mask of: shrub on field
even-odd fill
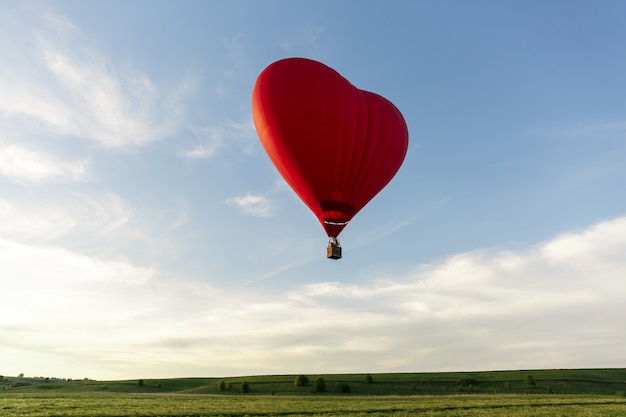
[[[463,378],[459,380],[458,379],[457,385],[466,387],[472,385],[478,384],[478,381],[474,379],[468,378]]]
[[[365,376],[365,383],[368,384],[372,384],[373,382],[373,378],[371,374],[369,374]]]
[[[224,380],[221,380],[217,385],[217,387],[218,391],[222,392],[226,390],[226,384]]]
[[[315,380],[314,387],[314,392],[325,392],[326,390],[326,384],[323,377],[319,377]]]
[[[240,388],[240,392],[243,393],[247,393],[250,391],[250,387],[248,382],[245,381],[241,383]]]
[[[526,378],[526,384],[527,386],[532,388],[536,387],[536,383],[532,375],[528,375]]]
[[[308,386],[309,380],[307,376],[305,375],[299,375],[295,377],[294,384],[297,387]]]
[[[336,385],[337,390],[340,392],[346,393],[351,392],[351,388],[348,384],[344,383],[339,383],[339,381]]]

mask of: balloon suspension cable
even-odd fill
[[[327,258],[332,259],[341,259],[342,255],[342,249],[339,242],[337,238],[333,236],[329,238],[329,241],[327,249]]]

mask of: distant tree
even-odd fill
[[[245,381],[241,383],[240,388],[240,393],[247,393],[250,391],[250,387],[248,383],[248,382]]]
[[[337,391],[344,393],[348,393],[351,392],[351,386],[345,383],[339,383],[339,381],[336,385]]]
[[[230,380],[227,384],[227,388],[229,391],[232,390],[232,383]]]
[[[474,379],[470,378],[463,378],[458,381],[457,380],[457,385],[465,387],[467,387],[470,385],[474,385],[478,384],[478,381]]]
[[[326,390],[326,384],[323,377],[319,377],[315,380],[314,385],[314,392],[325,392]]]
[[[0,381],[1,383],[4,379],[4,376],[2,375],[0,375]]]
[[[217,387],[218,391],[222,392],[226,390],[226,384],[224,380],[221,380],[217,385]]]
[[[536,387],[536,383],[532,375],[528,375],[526,378],[526,385],[531,388],[535,388]]]
[[[511,385],[509,381],[506,381],[504,384],[505,389],[507,390],[511,390]]]
[[[305,375],[299,375],[295,377],[294,382],[294,386],[299,387],[308,386],[309,382],[309,380],[307,376]]]
[[[23,372],[22,374],[21,372],[18,376],[19,378],[23,378],[24,376]]]
[[[364,378],[366,384],[372,384],[373,382],[373,378],[371,374],[369,374],[365,376],[365,380]]]
[[[137,383],[139,387],[143,387],[144,385],[144,381],[143,379],[139,379]]]

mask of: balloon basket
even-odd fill
[[[342,255],[342,248],[336,244],[330,244],[328,245],[327,250],[327,258],[329,259],[333,259],[338,260],[336,259],[341,259]]]

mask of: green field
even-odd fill
[[[294,383],[296,375],[254,376],[231,378],[193,378],[132,380],[126,381],[60,380],[52,378],[31,378],[3,377],[0,381],[0,416],[40,417],[45,416],[277,416],[567,416],[626,416],[626,369],[596,369],[592,370],[544,370],[491,372],[372,374],[369,382],[366,374],[326,375],[308,375],[309,385],[296,387]],[[315,380],[323,378],[326,389],[322,392],[315,392]],[[250,391],[242,394],[241,387],[245,381]]]
[[[113,394],[71,394],[7,396],[0,398],[0,415],[27,417],[60,416],[100,416],[105,417],[138,416],[291,416],[413,416],[591,416],[626,416],[626,399],[613,397],[602,398],[597,396],[565,395],[492,395],[410,396],[343,397],[339,396],[309,397],[249,396],[161,395]]]

